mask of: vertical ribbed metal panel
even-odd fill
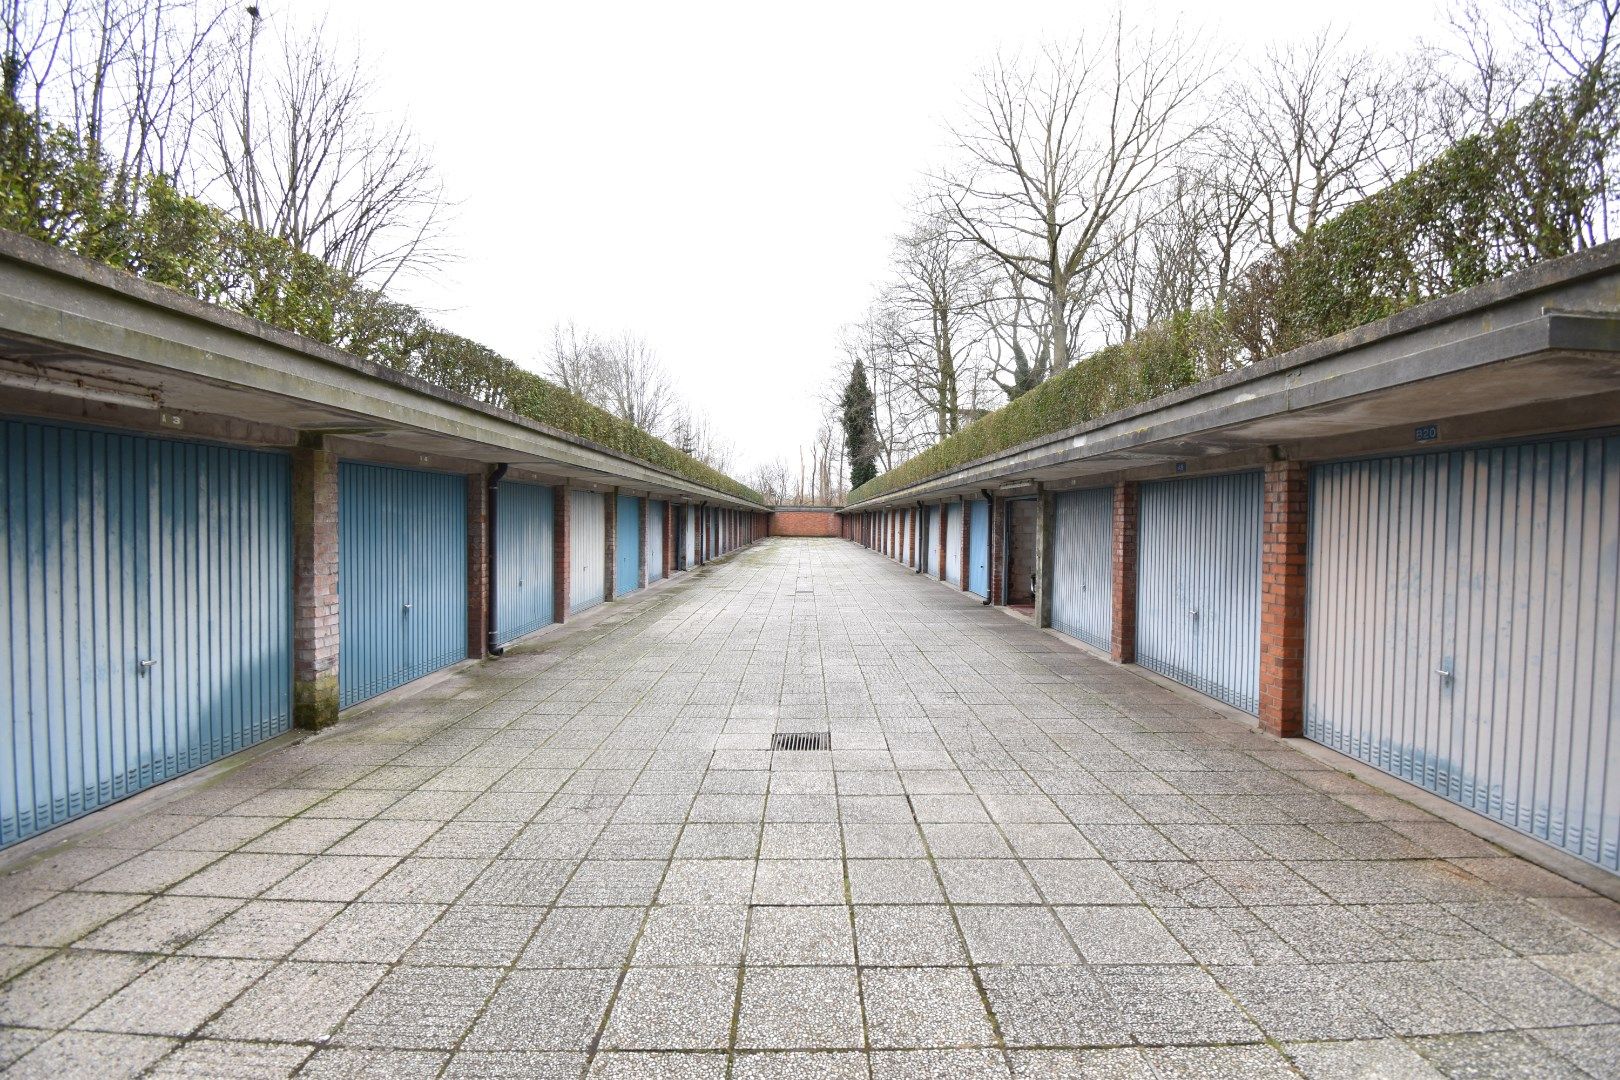
[[[968,590],[982,598],[989,598],[990,505],[987,500],[973,500],[968,505],[969,553],[968,580]]]
[[[946,522],[945,527],[946,543],[945,560],[946,558],[945,579],[949,584],[960,585],[962,580],[962,533],[964,525],[962,503],[954,502],[946,505]]]
[[[284,455],[33,422],[0,422],[0,548],[8,573],[0,589],[0,625],[6,629],[5,662],[0,665],[0,700],[11,716],[0,752],[0,846],[16,841],[288,730],[291,692],[291,528],[289,459]]]
[[[648,503],[648,519],[646,531],[647,553],[647,573],[649,582],[664,578],[665,516],[668,508],[666,503],[651,499]]]
[[[681,509],[684,522],[684,540],[685,566],[689,567],[695,564],[697,557],[697,529],[695,509],[691,506],[685,506]]]
[[[927,574],[936,578],[940,576],[939,539],[941,527],[942,509],[939,504],[928,506],[927,546],[925,554]]]
[[[1051,620],[1054,628],[1102,650],[1111,648],[1112,620],[1112,538],[1113,494],[1110,488],[1058,493],[1053,500],[1054,529]]]
[[[347,707],[464,659],[467,653],[467,477],[347,461],[339,464],[340,706]]]
[[[1143,484],[1140,504],[1137,663],[1247,712],[1258,711],[1260,567],[1263,481],[1259,472]]]
[[[553,541],[554,515],[551,487],[502,480],[496,491],[495,579],[496,644],[504,644],[554,622]]]
[[[624,596],[639,589],[641,531],[642,527],[639,498],[617,495],[616,517],[615,596]]]
[[[605,567],[606,549],[605,496],[600,493],[584,491],[570,491],[570,612],[579,612],[600,603],[605,599]]]
[[[1554,441],[1325,465],[1312,470],[1306,681],[1306,736],[1612,871],[1620,871],[1620,701],[1615,672],[1620,666],[1617,601],[1620,596],[1620,437]]]

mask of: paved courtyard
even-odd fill
[[[0,1062],[23,1077],[124,1076],[839,1078],[1620,1076],[1620,907],[1167,690],[842,541],[773,540],[330,731],[263,754],[202,785],[115,810],[103,827],[0,878]],[[772,732],[832,729],[833,751],[771,753]]]

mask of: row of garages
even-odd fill
[[[323,727],[347,708],[468,659],[495,655],[519,639],[752,542],[764,533],[764,510],[488,407],[126,279],[31,247],[0,233],[0,520],[0,627],[6,634],[0,666],[0,847],[11,844],[297,727]],[[155,341],[150,357],[111,351]],[[22,333],[39,310],[49,317]],[[82,332],[96,347],[70,344]]]
[[[299,455],[28,419],[0,419],[0,495],[1,623],[8,631],[0,694],[11,715],[9,737],[0,748],[0,845],[9,844],[289,730],[294,721],[296,649],[333,652],[337,708],[345,708],[518,639],[752,541],[763,515],[639,496],[353,460],[336,461],[335,581],[298,611],[294,487]],[[298,619],[327,624],[301,642],[294,630]]]
[[[846,536],[991,603],[1024,609],[1039,623],[1124,663],[1135,663],[1257,718],[1268,732],[1311,739],[1613,872],[1620,872],[1620,424],[1620,381],[1613,369],[1586,369],[1610,381],[1579,404],[1538,412],[1523,408],[1347,437],[1343,412],[1320,440],[1272,444],[1261,458],[1238,451],[1189,462],[1191,441],[1182,436],[1168,460],[1137,468],[1088,464],[1092,478],[1006,468],[1001,477],[978,471],[970,493],[846,513]],[[1155,417],[1138,415],[1129,457],[1146,458]],[[1585,429],[1526,436],[1523,428],[1542,424]],[[1230,449],[1240,428],[1226,427],[1220,436]],[[1493,429],[1512,425],[1522,433],[1493,438]],[[1522,393],[1533,394],[1536,375],[1526,372]],[[1308,415],[1290,417],[1300,432]]]

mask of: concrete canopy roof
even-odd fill
[[[304,434],[322,434],[428,461],[445,459],[526,467],[551,479],[619,488],[666,498],[753,510],[765,508],[496,406],[482,402],[16,234],[0,231],[0,400],[22,406],[55,400],[100,402],[168,417],[217,417]]]
[[[1276,459],[1354,456],[1412,444],[1415,429],[1445,422],[1435,445],[1620,425],[1620,241],[1546,263],[1506,279],[1409,309],[1400,314],[994,454],[846,507],[858,511],[994,491],[1012,495],[1043,485],[1062,488]]]

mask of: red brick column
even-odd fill
[[[1308,468],[1299,462],[1273,462],[1265,467],[1262,537],[1260,679],[1260,724],[1264,731],[1286,738],[1302,735],[1306,596],[1306,560],[1308,517]]]
[[[319,435],[303,436],[292,456],[292,508],[294,555],[293,582],[293,720],[298,728],[317,729],[337,722],[339,707],[340,626],[338,592],[339,558],[338,525],[338,461]]]
[[[1005,499],[993,496],[990,504],[989,535],[989,602],[994,605],[1005,605],[1004,584]]]
[[[963,497],[959,497],[962,524],[960,542],[961,554],[960,565],[960,590],[967,593],[970,578],[969,555],[970,551],[971,529],[970,501]]]
[[[553,621],[560,624],[565,622],[568,614],[570,589],[571,503],[568,487],[559,485],[552,488],[553,500],[553,558],[552,562],[554,603]]]
[[[1121,663],[1134,663],[1136,638],[1139,488],[1137,482],[1119,482],[1114,489],[1112,576],[1112,627],[1110,657]]]
[[[610,490],[603,495],[605,528],[604,545],[604,601],[615,600],[616,588],[617,510],[617,490]]]
[[[640,528],[639,533],[638,588],[645,588],[648,583],[648,530],[650,525],[649,516],[649,499],[642,496],[639,500]]]
[[[676,504],[666,501],[664,505],[664,542],[663,579],[671,577],[677,565],[675,541],[676,531]]]
[[[467,497],[467,656],[473,660],[487,657],[487,639],[489,607],[488,473],[481,471],[466,476]]]

